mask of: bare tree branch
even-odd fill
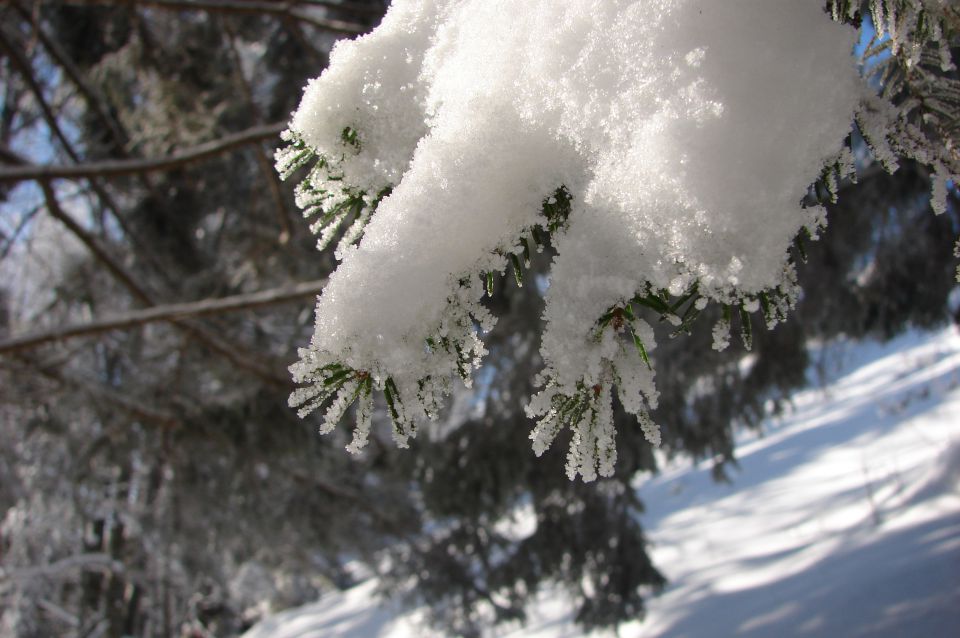
[[[261,144],[256,144],[253,148],[258,165],[271,194],[281,230],[278,241],[281,245],[286,244],[292,234],[292,230],[281,190],[281,183],[278,175]],[[253,90],[245,75],[236,42],[236,35],[228,20],[224,19],[222,21],[226,34],[225,38],[234,68],[234,74],[243,93],[247,107],[255,121],[262,121],[264,118],[253,96]]]
[[[108,270],[114,278],[122,284],[145,306],[154,306],[155,302],[147,291],[137,283],[135,279],[98,244],[96,240],[62,209],[49,182],[40,181],[49,212],[69,229],[94,255]],[[183,318],[171,318],[170,321],[213,351],[223,356],[240,368],[253,373],[263,380],[275,386],[285,388],[289,386],[288,378],[241,354],[236,344],[227,343],[200,325]]]
[[[43,191],[45,203],[49,213],[60,222],[87,247],[90,252],[106,267],[113,277],[119,281],[142,303],[146,305],[153,305],[151,297],[147,291],[114,259],[102,248],[96,240],[61,207],[52,187],[48,181],[41,181],[40,185]]]
[[[56,137],[71,160],[76,164],[80,163],[80,157],[60,125],[52,108],[47,102],[42,89],[35,75],[31,61],[20,53],[17,42],[9,36],[4,29],[0,28],[0,50],[6,51],[11,61],[32,92],[50,131]],[[129,234],[128,229],[113,198],[96,179],[89,178],[89,184],[107,210],[111,211],[114,218],[123,230]],[[28,163],[21,158],[20,164],[24,165]]]
[[[17,70],[34,95],[50,130],[59,141],[71,160],[78,162],[79,158],[61,128],[57,123],[57,117],[45,99],[42,88],[37,82],[31,62],[25,57],[16,43],[9,39],[4,29],[0,27],[0,50],[10,61]]]
[[[40,24],[32,23],[33,31],[48,52],[52,60],[58,64],[83,96],[90,107],[113,137],[117,150],[123,151],[128,138],[127,134],[111,113],[102,96],[97,94],[85,79],[82,73],[67,53],[55,39],[50,37]],[[27,22],[31,22],[33,17],[19,2],[14,2],[12,6]]]
[[[351,13],[361,14],[370,16],[379,17],[383,15],[383,7],[371,4],[367,4],[356,2],[332,0],[293,0],[293,4],[321,6]]]
[[[286,127],[286,123],[273,123],[252,128],[198,145],[190,149],[166,157],[151,159],[111,160],[90,162],[74,165],[37,165],[29,164],[0,168],[0,183],[18,182],[27,180],[74,179],[87,179],[93,177],[110,177],[168,170],[214,157],[240,147],[276,137]]]
[[[51,215],[65,225],[133,296],[145,306],[155,306],[151,295],[114,259],[99,244],[88,232],[63,210],[49,181],[56,175],[33,176],[38,180],[43,191],[46,206]],[[180,319],[171,319],[173,323],[213,351],[225,357],[239,368],[252,373],[273,386],[286,388],[290,381],[283,375],[240,353],[236,344],[227,343],[201,325]],[[277,124],[260,127],[207,144],[200,145],[187,154],[159,160],[124,160],[101,162],[110,165],[153,165],[160,164],[160,168],[168,168],[222,153],[242,145],[276,135],[286,125]],[[42,91],[33,76],[32,67],[0,28],[0,49],[4,50],[20,69],[22,75],[29,84],[44,113],[51,131],[57,134],[71,158],[76,161],[78,157],[46,103]],[[91,185],[116,214],[116,207],[106,192],[95,181],[96,174],[76,176],[90,180]],[[30,164],[22,164],[8,170],[30,169]],[[60,167],[73,172],[82,165]],[[136,174],[144,171],[135,169]]]
[[[102,5],[117,5],[135,7],[146,7],[178,11],[193,10],[213,12],[241,14],[290,16],[300,21],[326,31],[354,35],[362,34],[369,30],[368,26],[362,24],[340,20],[316,17],[296,7],[297,2],[276,2],[249,0],[58,0],[65,4]],[[346,9],[347,5],[338,8]],[[332,2],[326,6],[334,6]]]
[[[6,146],[0,145],[0,161],[10,164],[22,165],[24,162],[22,158]]]
[[[101,400],[125,412],[144,423],[150,423],[164,428],[175,429],[182,426],[180,418],[174,414],[151,407],[142,399],[126,395],[102,383],[95,383],[67,373],[62,361],[44,361],[23,353],[14,352],[8,355],[13,360],[58,384],[66,387],[75,392],[80,391],[86,393],[89,397]]]
[[[327,282],[323,279],[305,282],[291,286],[215,299],[208,299],[192,302],[160,305],[103,318],[85,323],[19,336],[0,342],[0,353],[17,351],[56,341],[114,330],[126,329],[149,323],[209,315],[284,303],[319,293]]]
[[[80,555],[70,556],[51,563],[21,568],[9,571],[4,571],[0,576],[3,581],[12,580],[22,580],[40,577],[48,578],[61,577],[67,572],[78,569],[83,570],[110,571],[124,572],[124,565],[107,554],[103,553],[89,553]]]
[[[127,270],[99,245],[95,238],[62,209],[50,182],[52,176],[38,177],[48,211],[74,234],[123,286],[144,306],[157,305],[151,295]],[[225,341],[199,323],[181,319],[171,319],[176,326],[211,350],[226,358],[239,368],[254,374],[262,380],[276,387],[289,387],[289,378],[252,357],[245,356],[237,345]],[[186,154],[154,161],[146,160],[147,165],[160,164],[160,168],[169,168],[222,153],[242,145],[277,135],[284,125],[276,124],[256,128],[196,147]],[[34,94],[50,129],[57,137],[72,160],[79,161],[79,157],[60,127],[52,110],[46,102],[42,89],[36,81],[30,61],[22,55],[4,29],[0,27],[0,51],[6,52]],[[123,227],[123,222],[111,197],[97,182],[98,175],[77,175],[90,181],[91,186]],[[111,165],[142,166],[145,160],[115,160],[100,163]],[[24,163],[9,170],[20,170],[30,168],[21,157]],[[61,167],[73,172],[82,165]],[[144,170],[136,170],[141,175]]]

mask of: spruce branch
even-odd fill
[[[364,402],[374,389],[383,395],[393,425],[395,442],[402,448],[415,435],[418,415],[430,420],[438,419],[440,400],[450,392],[448,378],[430,375],[417,380],[417,391],[406,396],[415,412],[408,411],[404,395],[388,372],[354,369],[324,353],[304,349],[299,352],[301,360],[290,368],[296,383],[301,386],[290,395],[289,402],[303,418],[332,400],[321,431],[326,433],[345,415],[351,404],[358,403],[354,441],[347,449],[356,453],[367,440],[368,424]],[[457,277],[441,323],[424,342],[426,352],[435,357],[447,356],[453,361],[453,372],[468,388],[472,382],[472,373],[486,352],[477,333],[492,329],[496,319],[475,300],[471,290],[478,275],[483,294],[493,295],[495,271],[505,278],[509,268],[518,287],[523,285],[523,267],[528,266],[531,256],[530,241],[542,248],[553,234],[564,232],[570,211],[572,195],[562,186],[543,201],[541,223],[523,230],[511,249],[500,247],[493,250],[500,264],[498,269]],[[314,165],[297,189],[306,217],[319,212],[321,218],[312,225],[313,232],[322,231],[319,248],[325,247],[336,230],[351,214],[357,220],[366,211],[374,212],[379,202],[391,192],[391,187],[384,188],[371,202],[348,185],[342,185],[339,197],[316,184],[329,185],[331,174],[335,176],[337,161],[332,162],[309,147],[295,132],[287,131],[288,147],[278,152],[277,170],[284,179],[308,165]],[[351,152],[361,152],[360,135],[350,127],[343,129],[340,142]],[[349,230],[341,243],[349,237]]]

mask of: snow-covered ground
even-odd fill
[[[637,485],[648,508],[643,520],[652,543],[653,560],[671,582],[663,594],[650,600],[647,619],[620,627],[622,638],[649,636],[691,637],[873,636],[937,638],[960,635],[960,337],[952,327],[933,334],[910,334],[890,343],[839,343],[822,349],[819,386],[798,394],[789,413],[766,423],[763,436],[746,433],[739,437],[739,465],[729,486],[711,481],[709,468],[679,463]],[[329,595],[317,603],[270,617],[249,631],[244,638],[402,638],[430,635],[417,622],[417,612],[405,614],[373,597],[374,582],[367,582],[345,592]],[[498,629],[496,636],[551,638],[581,636],[582,632],[569,622],[569,607],[560,596],[544,595],[525,626]]]

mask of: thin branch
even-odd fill
[[[61,208],[49,180],[59,176],[74,176],[89,180],[91,185],[117,217],[116,208],[107,192],[97,184],[98,173],[84,174],[83,165],[76,166],[56,167],[47,172],[50,167],[37,167],[41,173],[28,178],[39,180],[48,211],[69,229],[134,297],[145,306],[155,306],[151,296],[126,270],[103,249],[93,237]],[[91,163],[113,167],[113,173],[142,173],[149,170],[167,169],[223,153],[237,147],[278,135],[285,125],[275,124],[255,128],[215,141],[197,146],[186,153],[158,160],[120,160]],[[171,319],[174,324],[211,350],[223,356],[239,368],[253,373],[264,381],[272,385],[285,388],[289,386],[289,378],[265,366],[258,360],[241,355],[236,344],[228,343],[198,323],[182,319]],[[51,131],[58,137],[72,160],[78,161],[78,156],[57,123],[56,117],[47,104],[41,88],[36,82],[31,64],[19,51],[4,29],[0,28],[0,50],[6,52],[34,94]],[[5,170],[30,172],[31,165],[23,164]],[[64,171],[70,175],[59,175]]]
[[[67,557],[51,563],[21,568],[3,572],[0,576],[1,580],[23,580],[41,577],[47,578],[62,577],[68,572],[76,570],[90,570],[110,572],[123,572],[125,568],[123,564],[104,553],[89,553]]]
[[[267,185],[274,203],[274,207],[281,230],[278,239],[279,244],[284,245],[288,243],[292,233],[292,228],[283,198],[280,179],[273,164],[260,144],[254,146],[254,153],[262,175]]]
[[[326,66],[326,56],[311,39],[307,37],[297,20],[289,16],[283,16],[282,22],[298,45],[311,57],[311,63],[318,68],[322,68]]]
[[[24,161],[19,155],[6,146],[0,144],[0,161],[10,164],[23,165]]]
[[[74,390],[79,390],[92,397],[102,400],[127,413],[144,423],[150,423],[168,429],[174,429],[181,426],[181,421],[176,415],[150,407],[142,400],[122,394],[103,384],[90,382],[80,378],[68,375],[62,362],[49,362],[39,361],[22,353],[12,353],[11,358],[17,361],[56,383]]]
[[[89,233],[68,214],[61,207],[52,187],[48,181],[41,181],[40,185],[43,191],[45,202],[48,212],[70,230],[107,269],[120,282],[142,303],[146,305],[153,305],[151,297],[146,290],[137,283],[130,274],[99,245],[93,236]]]
[[[53,61],[59,65],[84,97],[89,106],[113,137],[117,150],[123,152],[128,136],[110,112],[109,107],[84,78],[82,73],[67,53],[55,39],[49,36],[39,23],[32,23],[33,31],[45,48]],[[34,17],[18,2],[14,2],[12,6],[25,20],[30,21]]]
[[[7,37],[4,29],[0,28],[0,52],[4,53],[19,73],[34,95],[41,110],[43,117],[51,131],[55,135],[70,158],[77,163],[79,159],[71,144],[58,124],[56,116],[44,97],[42,87],[37,83],[31,62],[24,56],[19,47]]]
[[[294,4],[321,6],[351,13],[362,14],[375,17],[383,16],[384,11],[384,7],[356,2],[331,0],[293,0]]]
[[[279,242],[282,246],[289,241],[292,231],[281,189],[280,179],[261,144],[256,144],[253,148],[262,175],[267,184],[273,200],[281,230],[279,237]],[[228,20],[224,19],[222,23],[226,34],[226,40],[234,67],[234,72],[254,121],[263,121],[262,113],[254,98],[252,88],[245,75],[236,43],[236,35]]]
[[[25,20],[31,24],[33,33],[45,47],[52,61],[57,64],[85,98],[89,107],[97,116],[112,139],[112,150],[119,160],[131,158],[127,147],[130,138],[123,126],[112,114],[109,106],[101,95],[96,92],[85,79],[83,74],[60,44],[46,33],[39,21],[38,16],[31,15],[20,3],[13,1],[13,7]],[[141,237],[130,226],[111,195],[96,180],[90,179],[90,186],[107,210],[111,212],[114,220],[136,250],[137,256],[150,264],[167,282],[171,283],[165,270],[158,262]],[[137,176],[145,190],[158,199],[161,198],[145,172]],[[11,158],[8,154],[7,159],[15,159],[11,163],[22,165],[30,164],[26,160],[18,156]],[[42,95],[37,99],[42,101]]]
[[[241,14],[290,16],[300,21],[326,31],[351,35],[363,34],[370,29],[366,25],[340,20],[315,17],[306,12],[296,8],[296,2],[269,2],[250,0],[58,0],[65,4],[102,5],[115,5],[135,7],[145,7],[177,11],[194,10],[213,12]]]
[[[42,208],[42,206],[35,206],[30,210],[22,214],[16,227],[9,237],[4,237],[4,244],[0,251],[0,261],[6,259],[10,252],[16,244],[21,234],[32,220]]]
[[[100,247],[96,240],[62,209],[49,182],[40,181],[49,212],[69,229],[106,267],[113,277],[123,284],[144,306],[155,306],[151,297],[133,278],[125,269]],[[236,345],[224,341],[201,326],[186,319],[172,317],[170,321],[213,351],[220,354],[240,368],[253,373],[263,380],[277,387],[287,388],[290,383],[287,377],[279,374],[255,361],[240,354]]]
[[[307,474],[299,470],[294,470],[289,473],[294,480],[312,490],[318,490],[335,499],[342,499],[355,507],[366,511],[369,515],[383,526],[384,530],[400,539],[405,540],[410,544],[411,549],[415,549],[415,543],[410,534],[405,531],[401,523],[383,512],[381,508],[376,507],[361,491],[356,491],[348,487],[343,483],[336,483],[323,480],[314,473]]]
[[[36,79],[31,61],[25,57],[21,55],[16,42],[8,37],[4,30],[0,28],[0,50],[5,50],[16,68],[34,96],[50,131],[60,142],[65,152],[75,164],[80,164],[80,157],[62,129],[52,108],[47,102],[42,89]],[[104,207],[111,212],[113,217],[124,231],[129,234],[125,223],[119,212],[119,208],[113,198],[96,179],[90,178],[89,183],[91,188],[97,195]],[[27,164],[26,160],[21,160],[21,164]]]
[[[246,145],[277,137],[286,127],[286,123],[273,123],[252,128],[198,145],[190,149],[165,157],[150,159],[112,160],[96,161],[73,165],[26,165],[0,168],[0,183],[18,182],[27,180],[74,179],[86,179],[94,177],[110,177],[168,170],[211,158]]]
[[[323,279],[305,282],[290,286],[214,299],[208,299],[192,302],[160,305],[103,318],[85,323],[19,336],[0,342],[0,353],[22,350],[57,341],[115,330],[128,329],[149,323],[218,314],[233,311],[279,304],[318,294],[327,282]]]
[[[62,607],[46,599],[40,599],[36,601],[37,607],[72,627],[76,628],[80,626],[80,621],[77,616],[73,615]]]

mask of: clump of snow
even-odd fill
[[[364,209],[336,253],[342,262],[318,301],[315,337],[294,369],[296,381],[324,388],[332,364],[358,372],[335,401],[337,418],[364,373],[381,392],[392,382],[398,392],[387,400],[404,421],[429,416],[453,373],[467,380],[485,352],[473,322],[488,330],[494,322],[479,303],[484,291],[477,274],[504,271],[534,227],[553,231],[556,250],[544,317],[542,390],[527,412],[542,419],[531,437],[539,454],[564,425],[575,430],[567,473],[588,479],[612,473],[616,452],[609,397],[616,386],[625,407],[639,417],[649,440],[659,441],[659,431],[646,414],[657,400],[647,351],[655,346],[651,329],[635,316],[598,329],[598,319],[613,309],[630,312],[630,299],[648,290],[697,291],[697,311],[705,300],[756,307],[758,294],[793,283],[788,250],[801,229],[818,225],[823,211],[799,205],[811,183],[840,155],[862,92],[852,53],[856,31],[832,21],[819,0],[604,0],[396,0],[375,32],[334,48],[329,69],[309,85],[287,136],[323,159],[300,198],[308,212],[340,224],[346,217],[345,197]],[[560,188],[571,196],[567,223],[551,223],[542,210]],[[299,156],[291,150],[278,159],[286,173],[297,166]],[[354,450],[366,439],[360,432]]]

